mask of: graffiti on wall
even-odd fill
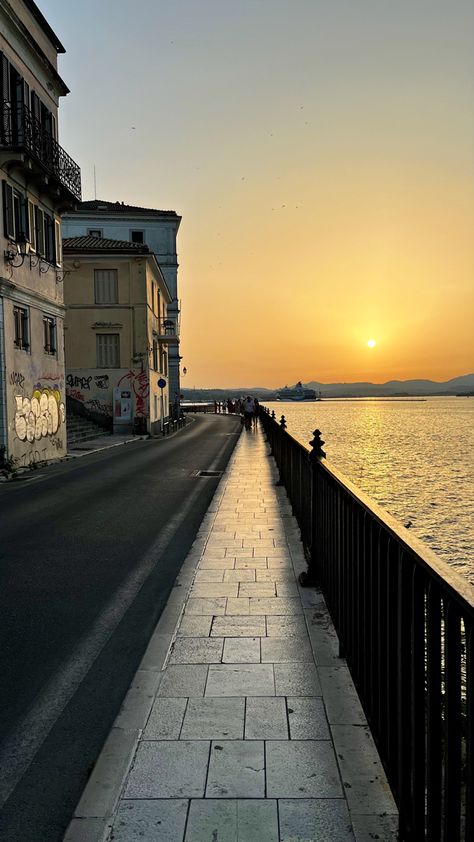
[[[10,375],[9,380],[10,384],[16,386],[22,390],[24,385],[25,380],[25,376],[19,372],[13,371]]]
[[[66,378],[66,383],[69,388],[76,388],[89,391],[90,389],[90,385],[92,380],[92,376],[84,377],[86,376],[75,376],[69,373]]]
[[[132,369],[119,380],[117,386],[122,387],[125,383],[133,390],[135,397],[135,412],[136,416],[145,417],[149,417],[149,381],[146,372],[135,372]]]
[[[65,406],[61,399],[60,391],[57,387],[51,388],[38,384],[34,389],[30,398],[23,395],[15,395],[16,408],[14,422],[16,434],[20,440],[29,442],[38,441],[45,437],[55,436],[65,419]]]
[[[111,417],[113,413],[113,389],[118,388],[127,388],[133,392],[135,405],[134,414],[140,417],[149,417],[149,394],[150,388],[147,373],[139,371],[126,371],[122,370],[114,375],[99,371],[96,375],[89,369],[67,374],[66,379],[66,392],[67,396],[81,402],[87,410]]]

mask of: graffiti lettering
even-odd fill
[[[65,408],[61,398],[59,390],[36,386],[30,398],[19,395],[15,395],[16,409],[14,423],[16,434],[20,440],[30,442],[37,441],[44,437],[56,434],[61,424],[65,419]]]
[[[68,397],[70,397],[82,402],[85,401],[85,397],[82,392],[76,389],[72,389],[68,388],[67,393]]]
[[[127,374],[122,377],[118,384],[119,388],[124,382],[130,385],[133,390],[135,397],[136,416],[148,417],[149,413],[148,399],[149,397],[149,382],[146,372],[135,372],[131,369]]]
[[[45,448],[40,451],[36,450],[32,450],[23,454],[15,459],[15,460],[19,467],[27,467],[47,460],[47,448]]]
[[[56,374],[52,374],[46,373],[48,374],[42,374],[40,379],[43,380],[53,381],[56,383],[61,382],[61,384],[64,380],[64,375],[61,373]]]
[[[63,442],[61,438],[57,437],[55,438],[51,438],[50,442],[49,442],[52,446],[54,448],[59,451],[63,449]]]
[[[74,387],[85,390],[90,390],[90,386],[93,375],[86,377],[75,376],[69,373],[66,378],[66,383],[68,387]]]
[[[10,384],[14,385],[20,388],[23,388],[24,384],[25,378],[21,373],[13,371],[10,375]]]
[[[102,402],[97,399],[95,399],[88,402],[87,405],[89,409],[102,413],[106,415],[112,415],[112,403]]]
[[[100,375],[94,376],[94,380],[96,385],[98,389],[104,389],[104,390],[109,388],[109,376],[105,374]]]

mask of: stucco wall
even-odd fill
[[[30,305],[30,340],[31,352],[14,348],[13,310],[14,300],[4,298],[4,340],[6,371],[6,400],[7,450],[9,455],[13,456],[19,466],[26,466],[33,463],[65,456],[66,450],[65,395],[64,360],[63,349],[64,345],[62,319],[56,316],[57,332],[57,354],[53,356],[41,352],[44,346],[43,331],[43,310]]]

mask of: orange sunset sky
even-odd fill
[[[60,142],[82,167],[85,200],[94,197],[93,167],[97,169],[97,198],[177,211],[183,218],[178,240],[182,310],[183,387],[275,386],[314,379],[321,382],[426,378],[441,380],[474,371],[473,13],[470,0],[402,0],[396,3],[361,0],[123,0],[64,4],[63,0],[37,1],[67,50],[59,69],[72,91],[62,105]]]

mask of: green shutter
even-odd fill
[[[4,224],[4,233],[5,237],[13,239],[15,238],[14,220],[13,201],[13,191],[11,186],[7,181],[3,180],[3,202]]]

